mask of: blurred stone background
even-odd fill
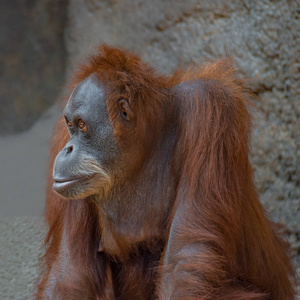
[[[45,227],[41,218],[44,205],[48,146],[53,125],[62,112],[54,104],[57,99],[63,98],[63,88],[73,70],[91,54],[101,42],[122,46],[137,53],[162,73],[171,73],[179,65],[200,64],[206,61],[229,55],[233,56],[242,76],[253,79],[250,85],[263,101],[257,103],[259,110],[256,114],[255,128],[253,134],[252,158],[258,192],[271,219],[287,226],[287,237],[291,244],[297,271],[300,276],[300,71],[300,2],[295,0],[255,0],[211,1],[189,0],[184,1],[168,0],[1,0],[0,5],[0,190],[0,299],[30,299],[38,269],[38,257],[43,251],[41,245]]]

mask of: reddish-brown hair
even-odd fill
[[[174,139],[170,169],[174,184],[171,199],[159,199],[168,202],[166,211],[161,212],[165,225],[159,240],[149,243],[145,240],[148,249],[156,253],[152,267],[159,270],[159,275],[147,275],[145,259],[137,256],[134,267],[126,266],[119,275],[124,281],[124,299],[138,299],[138,294],[143,295],[141,299],[154,299],[154,288],[159,299],[219,299],[228,300],[257,299],[294,300],[294,272],[288,252],[288,245],[280,236],[275,225],[267,219],[253,183],[253,174],[248,157],[251,131],[251,116],[247,108],[250,104],[248,91],[244,87],[243,81],[238,78],[231,59],[208,63],[205,67],[176,72],[173,77],[159,75],[132,53],[103,45],[95,56],[75,74],[73,87],[95,73],[107,89],[107,108],[116,136],[124,134],[116,116],[116,101],[122,98],[127,99],[137,115],[135,129],[131,134],[131,141],[148,149],[159,137],[164,138],[169,127]],[[105,299],[110,292],[110,273],[109,254],[96,252],[103,228],[97,206],[92,198],[80,200],[64,200],[52,191],[52,168],[55,157],[68,141],[68,133],[62,120],[56,126],[51,149],[49,184],[47,196],[46,219],[50,227],[46,240],[45,271],[38,290],[38,299],[42,298],[49,285],[56,280],[54,276],[61,276],[61,265],[60,252],[62,241],[66,241],[69,246],[73,273],[65,275],[69,279],[62,283],[58,281],[53,288],[64,299]],[[123,257],[128,257],[136,246],[119,235],[119,244]],[[151,284],[153,293],[137,291],[138,286]],[[147,203],[148,194],[141,198],[151,216],[151,208]],[[155,190],[159,189],[154,182],[147,182]],[[152,238],[151,231],[144,236]],[[160,160],[151,163],[160,165]],[[126,287],[132,290],[126,294]]]

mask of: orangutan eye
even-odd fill
[[[87,127],[84,121],[80,119],[78,122],[78,125],[81,131],[86,131],[87,129]]]

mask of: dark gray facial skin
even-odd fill
[[[104,192],[109,189],[112,179],[110,175],[110,169],[114,164],[120,152],[118,143],[113,133],[113,129],[109,119],[106,107],[106,100],[103,86],[94,73],[75,88],[65,108],[64,113],[66,121],[70,134],[70,140],[57,156],[54,164],[53,175],[54,182],[53,189],[58,193],[66,198],[79,199],[94,194]],[[86,124],[84,130],[80,129],[80,124]],[[71,122],[71,127],[67,124]]]

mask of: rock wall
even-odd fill
[[[207,1],[135,0],[108,0],[104,1],[90,0],[70,0],[68,11],[68,22],[65,33],[65,40],[68,57],[68,74],[73,71],[78,62],[83,62],[87,55],[94,52],[96,46],[102,42],[120,45],[137,53],[161,72],[169,73],[175,70],[178,65],[200,64],[211,59],[232,55],[241,71],[242,76],[252,79],[252,88],[263,101],[256,101],[259,109],[256,118],[253,140],[252,160],[258,189],[262,201],[273,220],[287,225],[289,238],[300,267],[300,117],[300,88],[299,81],[300,53],[300,7],[297,1],[280,0],[274,1],[261,0],[251,1],[231,1],[213,0]]]
[[[1,300],[9,300],[13,299],[18,300],[23,300],[34,299],[35,287],[38,281],[39,267],[39,261],[37,257],[42,257],[44,248],[40,247],[46,233],[44,221],[39,217],[8,217],[6,218],[0,218],[0,288]]]
[[[22,1],[14,0],[0,0],[0,53],[0,99],[1,103],[0,108],[0,135],[5,135],[28,130],[41,115],[53,102],[59,91],[64,80],[65,58],[65,54],[63,38],[64,26],[66,18],[66,0],[26,0]]]

